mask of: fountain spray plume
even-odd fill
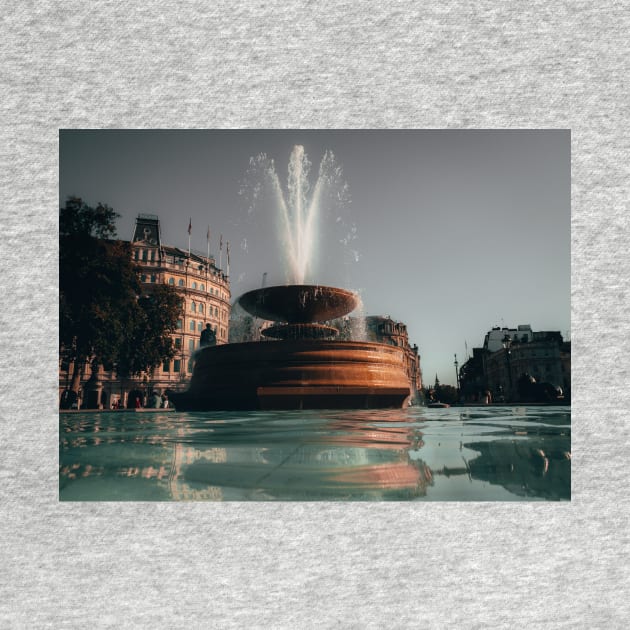
[[[276,226],[285,273],[285,281],[289,284],[303,284],[313,279],[319,248],[318,240],[324,237],[323,212],[332,210],[336,206],[344,207],[349,201],[348,187],[343,178],[342,170],[331,151],[326,151],[321,159],[316,178],[312,172],[312,165],[302,145],[294,145],[289,158],[286,185],[281,181],[273,159],[263,153],[251,158],[245,184],[239,193],[249,197],[248,217],[252,215],[256,206],[264,199],[265,189],[271,194],[277,222]],[[348,228],[339,216],[326,224],[330,233],[330,225],[336,230]],[[332,237],[328,245],[338,242],[347,249],[352,238],[347,235],[342,238]]]
[[[321,210],[322,195],[340,178],[341,170],[335,166],[333,154],[329,151],[325,153],[320,163],[318,177],[311,191],[309,177],[312,165],[302,145],[296,145],[292,150],[289,161],[286,194],[283,189],[272,160],[267,163],[266,174],[272,185],[276,198],[280,219],[281,236],[286,265],[288,283],[303,284],[312,272],[317,236],[317,224]]]

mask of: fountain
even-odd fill
[[[254,341],[202,348],[197,354],[189,391],[171,396],[177,408],[185,410],[231,409],[380,408],[404,407],[410,396],[410,383],[405,371],[405,360],[402,348],[376,342],[337,340],[338,330],[326,322],[345,316],[361,303],[357,294],[344,289],[305,283],[312,259],[316,219],[323,190],[329,178],[332,157],[327,152],[320,166],[320,173],[311,200],[307,200],[309,163],[302,147],[296,146],[292,153],[289,168],[289,203],[285,200],[273,167],[267,171],[278,196],[278,204],[282,220],[287,269],[291,284],[265,287],[247,292],[237,302],[252,316],[275,323],[261,331],[269,341]]]

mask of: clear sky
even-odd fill
[[[191,248],[205,254],[208,224],[211,231],[211,253],[219,260],[219,235],[224,235],[223,265],[225,269],[225,241],[231,242],[230,273],[234,301],[244,291],[261,286],[263,272],[268,272],[267,285],[285,283],[274,199],[263,192],[252,205],[257,177],[250,174],[250,158],[263,153],[273,159],[282,182],[286,184],[288,161],[293,145],[303,145],[312,165],[313,184],[324,152],[332,151],[342,171],[338,200],[327,198],[321,208],[315,277],[320,283],[360,290],[366,314],[388,315],[408,325],[410,342],[418,345],[425,384],[434,382],[436,373],[442,383],[455,384],[454,353],[461,365],[490,328],[530,323],[534,330],[559,330],[567,339],[570,329],[570,132],[566,130],[363,130],[81,131],[60,131],[60,204],[70,195],[82,197],[87,203],[105,202],[119,212],[118,237],[131,240],[135,218],[139,212],[159,215],[163,243],[188,249],[188,221],[192,219]]]

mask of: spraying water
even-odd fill
[[[341,167],[337,164],[332,151],[326,151],[319,165],[319,169],[314,183],[311,187],[311,163],[302,145],[295,145],[290,153],[286,190],[282,185],[273,160],[262,154],[250,159],[249,177],[261,172],[273,193],[278,219],[277,233],[280,237],[286,280],[290,284],[302,284],[313,280],[316,257],[319,250],[318,241],[320,232],[323,207],[326,201],[332,201],[343,205],[347,201],[348,193],[347,185],[343,180]],[[248,212],[251,214],[258,197],[262,196],[264,187],[259,182],[250,189],[253,201]],[[339,241],[345,246],[348,235]]]

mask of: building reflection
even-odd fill
[[[525,497],[538,497],[550,500],[566,500],[571,498],[571,455],[567,448],[567,440],[558,438],[531,438],[526,441],[505,439],[488,442],[474,442],[465,446],[479,452],[479,456],[469,462],[470,474],[474,478],[502,486],[515,495]]]
[[[431,471],[421,460],[410,459],[409,452],[423,447],[422,434],[409,423],[401,422],[400,413],[392,415],[349,412],[341,419],[333,414],[305,428],[288,427],[286,439],[276,425],[272,426],[219,422],[173,425],[173,416],[156,414],[149,418],[135,418],[133,427],[94,415],[88,420],[80,418],[66,426],[61,441],[60,489],[64,489],[70,483],[90,477],[126,480],[152,484],[151,496],[178,501],[216,501],[245,498],[306,500],[313,499],[354,499],[407,498],[424,495],[432,480]],[[111,466],[111,462],[126,462],[135,464]]]
[[[553,500],[570,500],[570,434],[490,436],[459,444],[461,448],[476,452],[476,456],[456,466],[427,465],[432,449],[421,460],[426,440],[416,419],[407,421],[402,413],[345,412],[341,417],[332,413],[307,424],[293,419],[283,424],[273,420],[255,422],[201,418],[194,422],[178,422],[174,415],[158,414],[121,421],[119,416],[67,419],[60,436],[60,492],[84,480],[94,482],[103,481],[101,497],[93,484],[94,500],[145,499],[187,501],[257,500],[397,500],[424,497],[438,479],[467,476],[471,482],[483,482],[504,488],[515,496]]]

